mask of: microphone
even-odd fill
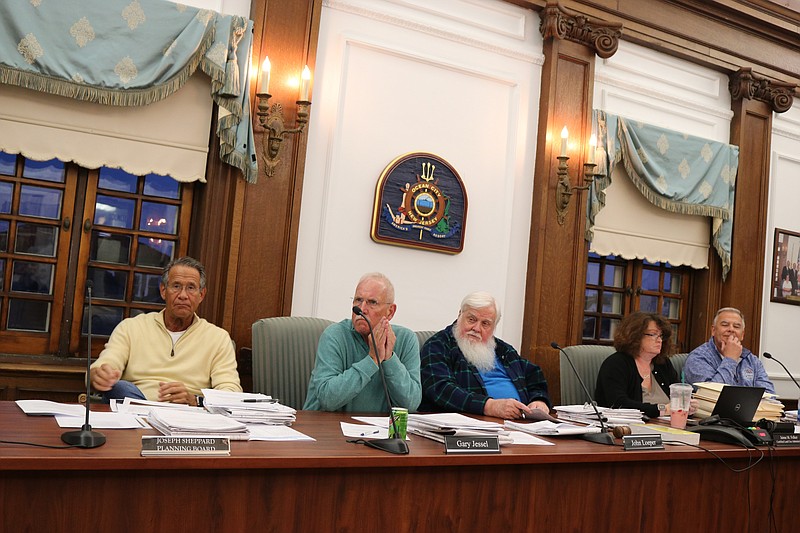
[[[769,353],[764,351],[763,356],[766,358],[772,360],[776,362],[785,370],[796,386],[800,389],[800,385],[795,379],[787,368],[782,362],[775,358]]]
[[[565,357],[578,380],[588,399],[588,401],[594,410],[600,423],[601,429],[600,433],[585,434],[580,436],[585,440],[602,444],[611,445],[615,445],[614,436],[608,432],[608,428],[604,424],[605,419],[600,413],[593,398],[567,353],[555,342],[551,342],[550,346],[555,349],[560,351]]]
[[[395,454],[408,454],[409,450],[407,444],[399,435],[396,420],[392,413],[392,402],[389,393],[381,360],[378,365],[384,391],[389,408],[389,418],[394,430],[394,437],[385,439],[375,439],[365,440],[364,443],[368,446]],[[352,309],[353,313],[366,321],[369,327],[373,348],[377,357],[378,351],[373,329],[371,322],[364,314],[360,307],[354,306]]]
[[[87,355],[86,380],[85,422],[80,430],[66,432],[61,435],[62,441],[72,446],[84,448],[94,448],[103,445],[106,441],[106,437],[101,433],[93,431],[89,422],[90,404],[90,372],[92,337],[92,292],[93,282],[87,279],[86,284],[88,306]]]

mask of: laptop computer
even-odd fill
[[[726,385],[722,389],[711,416],[718,415],[723,422],[730,421],[735,425],[742,427],[750,427],[753,423],[755,414],[765,391],[765,387],[755,387]]]

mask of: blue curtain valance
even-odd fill
[[[604,175],[596,180],[588,194],[586,239],[591,242],[596,216],[605,205],[605,190],[611,183],[611,173],[617,163],[622,162],[634,185],[653,204],[670,212],[713,217],[712,242],[722,261],[722,276],[724,281],[731,267],[731,245],[735,183],[738,167],[738,147],[634,121],[595,109],[594,117],[598,138],[598,148],[605,153],[605,157],[598,158],[598,171]]]
[[[220,113],[216,129],[220,142],[222,160],[240,169],[248,182],[255,182],[257,175],[257,161],[250,118],[249,83],[250,50],[252,45],[252,22],[237,16],[225,16],[210,10],[199,9],[163,0],[3,0],[0,22],[0,82],[58,95],[107,105],[143,106],[165,98],[182,87],[198,67],[212,79],[212,98],[229,113]]]

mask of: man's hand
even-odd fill
[[[724,339],[720,341],[722,355],[737,361],[741,358],[743,348],[740,339],[732,334],[727,340]]]
[[[374,347],[370,339],[368,339],[370,350],[369,354],[377,364],[391,357],[396,338],[387,318],[383,317],[373,329],[375,344],[377,345],[378,353],[374,353]]]
[[[527,405],[531,409],[538,409],[543,411],[549,415],[550,409],[546,403],[542,401],[536,400]]]
[[[514,419],[521,418],[522,413],[530,414],[530,408],[516,399],[497,399],[489,398],[484,406],[484,415],[489,416],[506,419]]]
[[[119,380],[121,376],[121,371],[114,368],[105,363],[98,367],[90,368],[90,379],[93,389],[104,392],[110,390]]]
[[[187,404],[193,406],[197,405],[195,395],[189,392],[184,384],[180,382],[161,382],[159,385],[159,392],[158,401],[175,403],[180,404]]]

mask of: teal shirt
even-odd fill
[[[310,379],[304,410],[311,410],[388,413],[389,409],[385,397],[378,367],[370,357],[367,344],[362,337],[354,328],[349,318],[328,327],[321,335],[317,350],[315,366]],[[401,326],[391,325],[396,337],[393,356],[383,363],[389,393],[396,407],[403,407],[415,412],[421,400],[421,389],[419,343],[415,334],[410,330]]]

